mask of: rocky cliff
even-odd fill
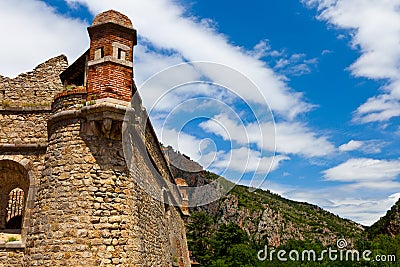
[[[244,186],[235,186],[229,193],[219,200],[204,206],[191,208],[190,213],[202,211],[207,212],[214,220],[213,228],[217,228],[222,224],[233,222],[239,225],[254,240],[268,241],[269,244],[276,247],[292,239],[301,240],[319,241],[325,245],[334,245],[339,238],[346,238],[350,243],[362,234],[364,229],[361,225],[349,220],[341,218],[314,205],[288,200],[268,191],[258,189],[254,191]],[[173,150],[165,148],[163,152],[168,151],[168,158],[179,164],[170,164],[173,175],[185,179],[189,186],[201,186],[210,182],[218,178],[218,176],[205,170],[199,169],[199,165],[194,163],[188,158]],[[195,169],[190,169],[191,164]]]

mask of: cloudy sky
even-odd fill
[[[398,123],[400,115],[400,0],[328,0],[270,1],[258,0],[238,1],[214,0],[46,0],[0,0],[0,30],[3,34],[0,50],[0,73],[6,76],[14,77],[57,55],[66,54],[71,63],[88,48],[87,28],[96,14],[109,9],[115,9],[129,16],[138,32],[139,43],[135,50],[135,80],[161,140],[200,162],[209,169],[241,183],[269,189],[291,199],[313,203],[339,215],[366,225],[373,223],[400,197],[400,128]]]

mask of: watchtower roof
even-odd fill
[[[114,23],[123,26],[127,28],[133,29],[133,25],[130,19],[125,15],[121,13],[114,10],[109,10],[99,14],[95,17],[93,21],[92,26],[95,26],[107,23]]]

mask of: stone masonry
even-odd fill
[[[20,75],[13,79],[0,76],[0,231],[8,231],[7,226],[11,225],[6,216],[10,208],[10,192],[17,187],[24,191],[24,208],[20,227],[23,240],[9,243],[0,242],[0,266],[190,266],[183,218],[188,214],[179,207],[182,199],[152,126],[142,105],[133,80],[133,47],[136,43],[136,31],[128,17],[118,12],[111,10],[99,14],[88,29],[91,40],[89,50],[69,66],[65,56],[56,57],[40,65],[31,72]]]

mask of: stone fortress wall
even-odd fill
[[[126,101],[135,89],[132,70],[132,53],[136,40],[136,32],[127,17],[115,11],[107,11],[97,16],[89,30],[93,38],[101,37],[101,42],[92,39],[91,44],[101,44],[107,47],[92,46],[84,55],[68,67],[65,56],[56,57],[39,66],[32,72],[13,79],[0,77],[0,92],[4,91],[0,113],[1,118],[0,151],[0,231],[10,224],[6,219],[10,190],[18,187],[24,191],[24,209],[22,223],[22,242],[0,243],[0,266],[41,266],[190,266],[182,210],[174,205],[182,202],[167,163],[140,99],[136,99],[133,105]],[[127,112],[132,112],[131,134],[127,134],[129,140],[123,140],[127,120],[125,116]],[[129,42],[120,45],[121,39],[128,38]],[[104,74],[104,69],[117,71]],[[97,79],[103,75],[108,75],[106,79]],[[129,153],[124,154],[127,145]],[[116,76],[112,73],[125,73]],[[130,160],[126,163],[127,154]]]
[[[59,76],[68,66],[67,58],[64,56],[58,56],[47,61],[36,67],[33,71],[19,75],[15,78],[9,78],[0,76],[0,144],[47,144],[47,121],[51,113],[51,104],[56,93],[62,91],[63,87]]]
[[[62,86],[59,75],[63,71],[68,67],[67,58],[63,55],[51,59],[37,66],[33,71],[21,74],[14,78],[5,77],[0,75],[0,100],[2,108],[9,107],[50,107],[53,100],[54,95],[62,90]]]
[[[51,114],[51,102],[56,92],[63,89],[59,75],[69,65],[65,56],[58,56],[39,65],[33,71],[19,75],[15,78],[0,77],[0,186],[0,230],[7,228],[6,222],[10,191],[17,187],[24,190],[24,213],[22,225],[22,235],[25,242],[27,230],[29,226],[31,213],[34,205],[36,189],[39,184],[39,178],[43,169],[47,144],[47,121]],[[0,239],[0,265],[11,266],[20,266],[23,261],[24,247],[23,242],[15,244],[7,243]]]

